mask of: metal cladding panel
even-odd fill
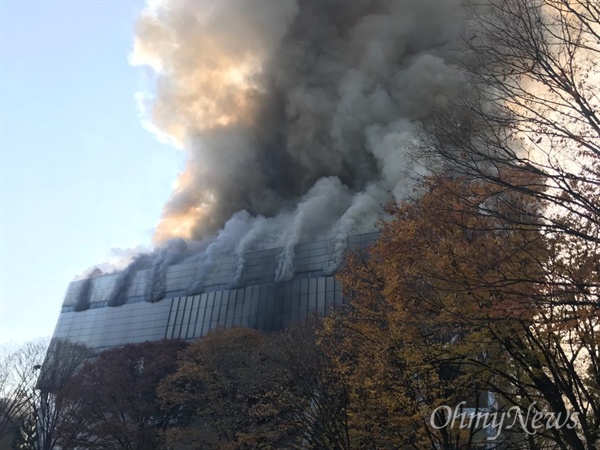
[[[120,346],[129,343],[160,340],[164,338],[171,305],[173,298],[157,303],[138,302],[117,307],[107,307],[91,309],[79,312],[67,311],[61,313],[54,333],[54,338],[62,338],[81,343],[97,349]]]
[[[129,298],[137,297],[141,297],[145,296],[146,287],[150,274],[150,270],[141,270],[136,272],[132,280],[129,285],[126,297]]]
[[[166,293],[165,298],[154,303],[146,302],[146,290],[153,270],[147,269],[135,272],[124,289],[126,301],[122,306],[108,307],[108,301],[120,274],[113,274],[72,282],[67,291],[54,335],[58,338],[66,338],[99,349],[146,341],[154,341],[166,338],[196,339],[219,327],[244,326],[267,332],[277,330],[294,322],[304,320],[311,314],[325,315],[343,304],[341,285],[333,276],[324,274],[326,266],[331,263],[331,242],[322,241],[296,245],[294,252],[294,277],[290,280],[278,281],[274,278],[283,249],[275,248],[247,253],[242,258],[228,257],[220,258],[207,267],[198,261],[189,261],[169,266],[163,274]],[[364,248],[376,238],[377,232],[350,237],[346,240],[351,248]],[[76,313],[73,308],[86,294],[89,300],[88,309]],[[201,292],[189,292],[199,288]]]
[[[293,290],[294,281],[247,287],[243,289],[216,291],[206,294],[176,298],[171,304],[169,326],[166,333],[166,338],[194,339],[204,335],[210,330],[220,327],[244,326],[267,332],[278,330],[290,324],[304,319],[310,314],[325,315],[326,305],[333,306],[337,294],[335,290],[326,291],[327,284],[333,285],[333,277],[321,277],[314,280],[315,287],[319,285],[323,289],[304,296],[304,302],[301,302],[300,290]]]
[[[113,288],[118,275],[119,274],[110,274],[88,280],[84,279],[71,282],[67,290],[63,304],[63,306],[71,306],[76,303],[86,283],[90,282],[92,286],[91,301],[94,302],[98,302],[107,301]]]
[[[167,292],[174,292],[186,290],[196,275],[197,268],[197,264],[193,263],[182,263],[174,265],[168,267],[166,273],[166,288]]]
[[[274,248],[265,250],[253,251],[241,256],[225,256],[210,261],[200,255],[191,260],[171,265],[163,273],[157,273],[150,269],[137,270],[122,288],[127,303],[147,299],[148,289],[155,277],[162,280],[159,284],[164,285],[164,298],[168,298],[205,292],[267,284],[277,282],[276,274],[284,254],[284,248]],[[295,245],[293,255],[293,278],[311,278],[321,276],[331,267],[335,266],[333,259],[337,243],[329,240]],[[80,303],[87,290],[87,305],[80,309],[103,307],[110,299],[116,286],[123,286],[118,281],[121,274],[117,273],[73,282],[69,286],[63,304],[63,311],[71,310]],[[350,248],[363,248],[373,241],[379,233],[369,233],[347,237],[347,243]]]
[[[92,348],[101,349],[120,346],[130,343],[159,340],[166,338],[195,339],[218,327],[246,326],[265,332],[275,331],[305,318],[310,314],[326,314],[325,305],[333,305],[341,294],[337,291],[326,291],[326,285],[333,285],[332,277],[321,277],[305,281],[307,294],[301,294],[301,290],[294,287],[299,285],[298,280],[255,286],[249,286],[242,289],[216,291],[200,295],[176,297],[156,303],[139,302],[116,307],[95,308],[80,312],[68,311],[61,313],[53,337],[67,339],[85,344]]]

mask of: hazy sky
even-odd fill
[[[183,163],[183,154],[159,143],[142,126],[133,95],[143,87],[143,71],[129,66],[127,57],[132,47],[134,21],[144,5],[142,1],[53,1],[1,0],[1,100],[1,194],[0,343],[27,340],[52,334],[68,283],[85,269],[109,259],[112,248],[130,248],[140,244],[149,247],[153,229],[159,219],[162,206],[170,195],[172,184]]]

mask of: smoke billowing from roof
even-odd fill
[[[403,197],[411,187],[411,174],[424,170],[411,163],[409,150],[420,126],[434,108],[457,91],[461,77],[452,62],[463,14],[459,1],[377,1],[251,0],[211,2],[153,2],[138,20],[132,63],[149,66],[155,74],[155,89],[146,107],[154,128],[187,151],[187,164],[157,226],[155,238],[157,245],[178,237],[205,242],[205,251],[197,258],[205,264],[221,252],[238,255],[242,266],[244,252],[261,247],[283,247],[277,277],[288,278],[293,271],[290,254],[298,241],[330,239],[337,255],[342,255],[346,235],[372,231],[379,212],[392,195]],[[154,263],[152,270],[160,274],[166,264],[176,259],[171,248],[166,259]],[[155,285],[156,294],[148,293],[153,300],[160,296],[161,282]]]

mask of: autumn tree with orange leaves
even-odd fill
[[[164,380],[159,389],[163,403],[168,407],[177,406],[193,421],[189,426],[181,427],[171,433],[171,441],[187,444],[192,448],[237,449],[264,448],[350,450],[348,435],[346,410],[347,400],[345,387],[335,372],[323,350],[316,344],[315,323],[309,322],[272,335],[264,335],[254,330],[244,328],[218,329],[190,346],[180,357],[178,370]]]
[[[132,344],[107,350],[85,364],[73,378],[59,390],[64,402],[71,405],[70,414],[66,416],[57,429],[56,447],[63,449],[99,449],[103,448],[156,450],[165,448],[168,430],[185,422],[186,418],[177,407],[167,408],[158,401],[157,388],[161,380],[176,370],[177,355],[186,347],[185,342],[177,340],[163,340],[163,341]]]
[[[184,443],[192,448],[219,448],[226,449],[247,448],[279,440],[277,425],[272,426],[276,411],[272,410],[266,387],[269,376],[269,358],[265,337],[256,331],[243,328],[234,328],[230,330],[220,329],[193,343],[180,356],[177,371],[163,381],[158,389],[162,403],[168,408],[178,407],[191,418],[191,427],[181,427],[171,434],[170,440]]]
[[[597,275],[584,251],[578,260],[576,248],[569,259],[564,257],[565,240],[544,234],[531,224],[505,218],[526,212],[528,219],[535,218],[541,205],[522,193],[468,178],[437,178],[424,183],[425,194],[417,202],[392,204],[388,208],[391,219],[383,224],[380,238],[366,254],[351,256],[341,278],[351,307],[327,321],[322,339],[351,387],[349,411],[353,442],[358,448],[473,449],[486,439],[485,430],[444,427],[447,417],[430,415],[441,405],[455,406],[464,400],[469,407],[530,407],[564,416],[568,410],[579,413],[577,429],[567,428],[540,430],[532,437],[517,429],[509,430],[489,444],[505,448],[556,448],[593,449],[598,442],[600,394],[599,381],[600,318],[597,305],[592,305],[569,285],[561,284],[561,277],[578,272],[588,286]],[[501,214],[493,215],[482,212],[492,201]],[[482,393],[493,393],[494,405],[487,405]],[[505,176],[523,177],[522,172]]]

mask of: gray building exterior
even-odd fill
[[[121,306],[109,306],[109,301],[121,274],[104,275],[92,279],[74,281],[69,285],[53,337],[81,343],[98,350],[134,343],[160,340],[166,338],[196,339],[219,327],[243,326],[266,332],[276,331],[294,322],[305,320],[311,314],[325,315],[343,304],[341,286],[331,273],[326,272],[332,258],[327,241],[298,244],[294,250],[294,277],[285,281],[275,281],[281,247],[246,253],[242,272],[238,273],[236,257],[223,257],[211,264],[199,277],[197,263],[180,263],[169,266],[164,274],[165,295],[160,301],[149,303],[145,295],[151,271],[147,269],[136,271],[123,287],[126,300]],[[377,232],[348,237],[348,248],[364,248],[376,238]],[[76,305],[84,290],[89,300],[87,309],[78,311]],[[192,296],[189,287],[194,286]]]

